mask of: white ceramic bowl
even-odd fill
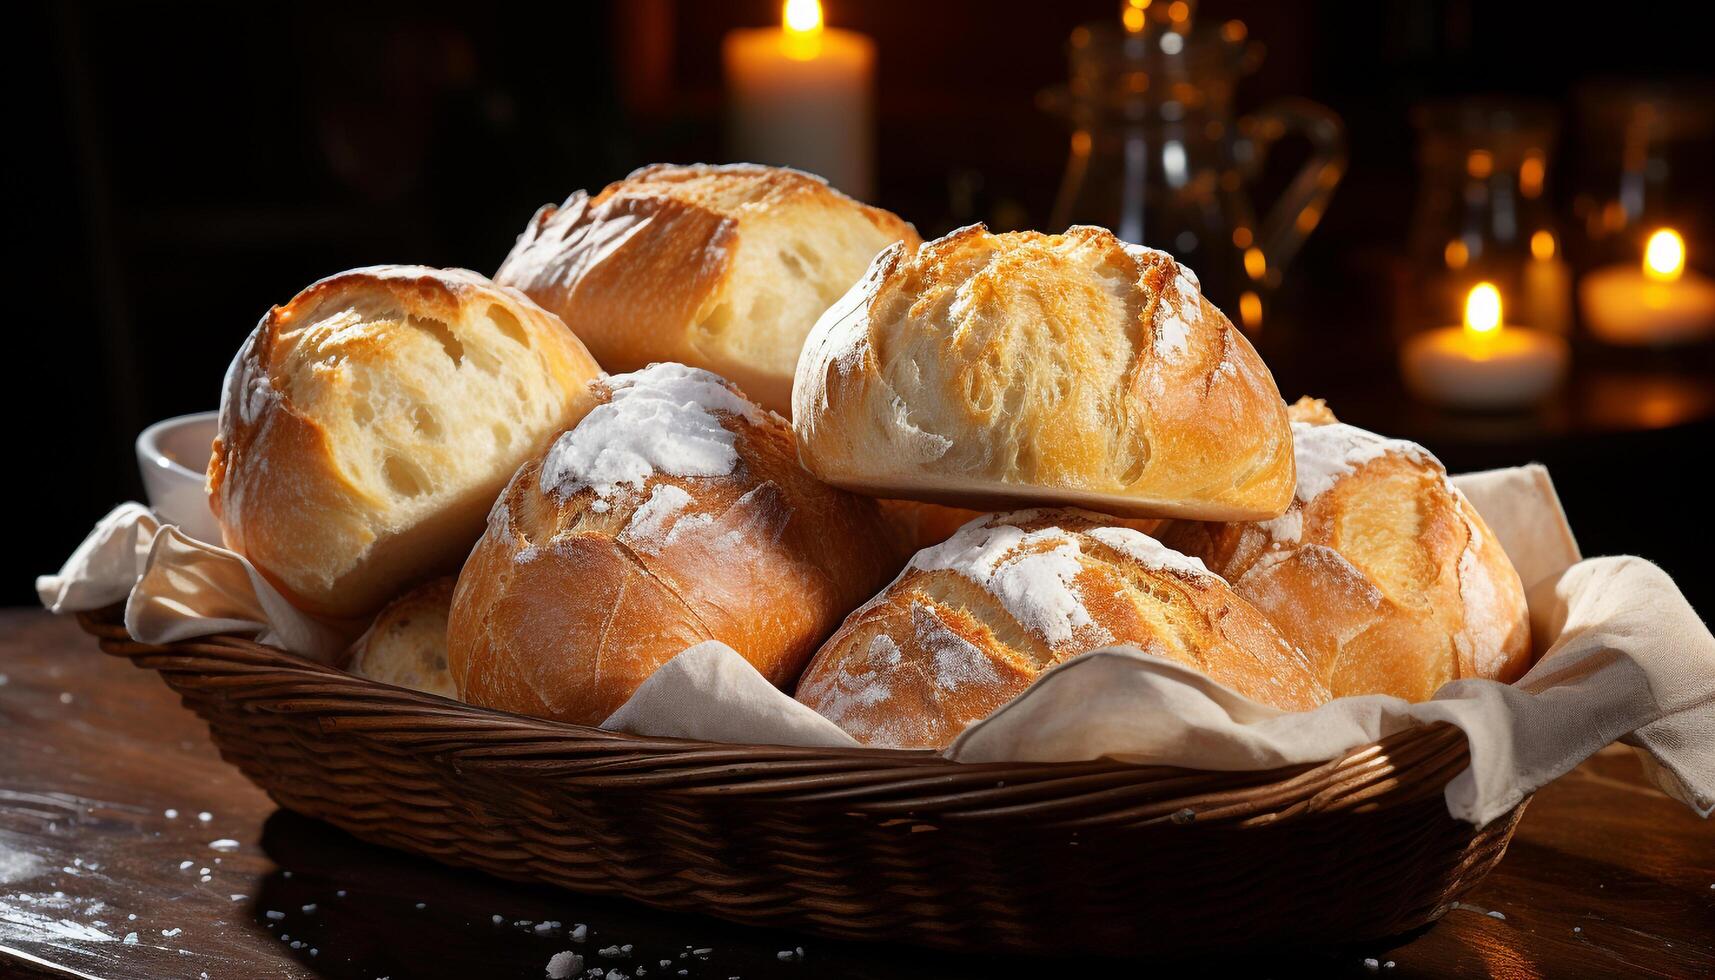
[[[206,469],[217,427],[218,412],[203,412],[163,420],[146,428],[136,440],[136,451],[148,502],[163,521],[177,525],[187,534],[205,542],[220,544],[221,538],[217,522],[209,508],[205,488]]]

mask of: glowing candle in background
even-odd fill
[[[1566,342],[1558,336],[1504,324],[1500,291],[1493,283],[1481,282],[1471,289],[1466,300],[1463,325],[1438,328],[1410,337],[1401,353],[1401,369],[1410,391],[1424,400],[1455,408],[1484,409],[1518,408],[1536,402],[1551,392],[1565,373],[1568,356]]]
[[[1670,227],[1656,230],[1647,240],[1640,266],[1612,265],[1589,273],[1580,284],[1580,301],[1586,324],[1597,338],[1612,344],[1631,346],[1667,346],[1705,339],[1715,334],[1715,282],[1686,267],[1685,240]]]
[[[825,27],[821,5],[815,0],[787,0],[782,9],[782,26],[729,31],[722,44],[728,101],[728,150],[734,159],[797,168],[826,177],[833,186],[859,199],[871,199],[874,192],[873,107],[874,45],[865,34]]]
[[[1571,273],[1560,254],[1555,235],[1546,228],[1533,232],[1529,240],[1530,259],[1525,260],[1521,277],[1522,299],[1532,327],[1552,333],[1563,334],[1570,332],[1572,318],[1571,300],[1572,292]]]

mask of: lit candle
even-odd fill
[[[873,195],[872,95],[875,52],[873,42],[861,33],[824,27],[820,4],[814,0],[789,0],[784,4],[782,27],[734,30],[726,35],[722,49],[729,101],[729,151],[737,158],[765,164],[790,166],[823,176],[835,187],[862,200]]]
[[[1528,320],[1533,328],[1557,334],[1569,333],[1571,325],[1572,284],[1570,272],[1558,253],[1557,243],[1553,232],[1543,229],[1533,233],[1529,240],[1531,258],[1525,262],[1521,280],[1523,306],[1528,312]]]
[[[1409,338],[1402,352],[1402,370],[1408,387],[1420,398],[1450,407],[1482,409],[1516,408],[1537,401],[1553,389],[1565,372],[1568,355],[1564,339],[1538,331],[1503,325],[1500,293],[1492,283],[1483,282],[1474,287],[1467,296],[1463,325],[1438,328]]]
[[[1618,345],[1669,345],[1702,339],[1715,332],[1715,282],[1685,267],[1685,245],[1679,233],[1664,227],[1649,237],[1641,267],[1609,266],[1592,272],[1580,283],[1580,297],[1584,318],[1592,333],[1601,340]]]

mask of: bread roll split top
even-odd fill
[[[632,371],[656,361],[681,361],[725,376],[765,407],[787,413],[798,352],[815,319],[859,279],[878,250],[897,240],[914,246],[919,240],[912,226],[890,213],[849,199],[818,177],[793,170],[748,164],[645,167],[592,196],[578,190],[561,205],[540,208],[496,274],[496,280],[519,288],[562,317],[610,371]]]
[[[1306,653],[1318,677],[1336,697],[1378,693],[1427,701],[1446,682],[1461,678],[1517,679],[1530,665],[1529,619],[1521,583],[1499,542],[1433,455],[1415,443],[1387,438],[1336,421],[1321,403],[1306,400],[1293,408],[1298,476],[1294,502],[1281,518],[1255,523],[1173,522],[1162,529],[1163,542],[1200,558],[1274,621],[1284,635]]]
[[[461,697],[471,703],[584,724],[600,724],[660,665],[696,643],[713,639],[728,644],[775,684],[789,686],[840,618],[878,590],[905,557],[874,502],[821,484],[798,466],[789,428],[781,417],[761,409],[710,372],[667,362],[595,385],[599,405],[545,453],[521,467],[490,514],[488,528],[459,577],[449,625],[449,664]]]
[[[1201,294],[1195,276],[1165,253],[1124,243],[1104,229],[1076,225],[1060,236],[1018,231],[992,235],[979,224],[913,248],[895,244],[878,256],[865,278],[821,317],[799,356],[793,422],[805,466],[829,483],[868,493],[989,509],[1045,504],[1073,505],[1120,515],[1252,519],[1277,516],[1292,498],[1293,458],[1286,416],[1272,377],[1251,346]]]
[[[521,294],[467,270],[382,265],[342,273],[315,283],[265,315],[236,356],[225,378],[218,429],[208,470],[208,490],[227,545],[243,554],[298,607],[337,620],[367,615],[417,582],[455,571],[482,530],[484,513],[517,466],[581,417],[594,402],[586,386],[601,371],[575,336],[558,319]]]
[[[1091,649],[1125,644],[1202,671],[1246,696],[1287,709],[1308,709],[1327,700],[1300,654],[1263,617],[1198,560],[1172,551],[1144,533],[1093,513],[1065,510],[1036,510],[989,515],[971,522],[946,542],[919,552],[889,588],[851,615],[819,652],[799,683],[796,697],[868,745],[937,749],[1023,691],[1045,670]]]

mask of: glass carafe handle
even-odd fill
[[[1263,219],[1254,243],[1266,261],[1267,283],[1277,285],[1281,272],[1292,260],[1310,232],[1317,226],[1347,166],[1347,152],[1343,122],[1332,110],[1306,99],[1291,98],[1274,101],[1239,121],[1238,162],[1247,182],[1259,171],[1271,146],[1283,136],[1297,132],[1310,142],[1312,154]]]

